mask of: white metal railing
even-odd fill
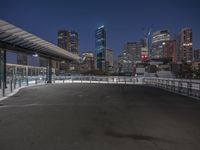
[[[200,99],[200,80],[177,79],[170,78],[166,78],[146,77],[134,77],[114,76],[60,76],[58,77],[54,77],[52,81],[54,83],[95,83],[114,84],[132,84],[143,85],[147,85],[160,88],[173,92],[191,97],[195,98]]]
[[[198,99],[200,99],[200,80],[196,80],[182,79],[162,78],[143,78],[143,84],[152,86],[160,88],[167,90],[171,92],[173,92],[184,95]]]
[[[57,77],[53,77],[52,82],[53,83],[98,83],[115,84],[142,84],[143,80],[143,78],[128,77],[118,76],[59,76]]]
[[[127,84],[134,85],[132,84],[139,85],[146,85],[161,88],[166,90],[184,95],[195,98],[200,99],[200,80],[193,80],[179,79],[165,78],[145,77],[134,77],[114,76],[53,76],[52,78],[52,82],[53,84],[62,83],[86,83],[107,84]],[[38,77],[18,78],[7,78],[7,82],[6,85],[8,87],[3,88],[3,83],[1,86],[0,98],[7,96],[11,93],[18,89],[22,87],[37,85],[42,84],[46,84],[46,78],[44,77],[40,77],[36,76]]]
[[[6,85],[4,82],[1,82],[0,89],[1,93],[0,91],[0,98],[6,97],[8,96],[19,89],[23,87],[38,85],[45,84],[46,82],[46,78],[42,77],[32,77],[16,78],[10,78],[8,77],[6,81]]]

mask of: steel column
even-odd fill
[[[0,87],[2,90],[2,95],[5,96],[6,81],[6,50],[1,48],[0,49]]]
[[[47,83],[52,83],[52,60],[50,57],[48,60],[47,73]]]

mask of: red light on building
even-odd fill
[[[143,62],[148,60],[148,56],[145,54],[141,54],[141,61]]]

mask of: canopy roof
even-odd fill
[[[45,54],[45,56],[50,57],[66,59],[74,60],[78,61],[80,58],[79,56],[63,49],[49,42],[42,39],[41,38],[19,28],[3,20],[0,20],[0,42],[8,44],[12,46],[21,48],[25,50],[25,52],[29,53],[32,52],[40,54]]]

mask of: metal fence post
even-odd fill
[[[142,85],[145,85],[145,78],[142,78]]]
[[[19,78],[19,87],[21,87],[21,78]]]
[[[14,78],[14,89],[16,89],[16,78]]]
[[[4,98],[5,94],[5,81],[3,81],[2,84],[2,95]]]
[[[26,86],[29,86],[28,76],[26,79]]]
[[[55,85],[55,82],[56,78],[54,76],[53,81]]]
[[[190,87],[189,85],[190,96],[193,96],[192,89],[192,83],[190,79],[190,85],[189,83]]]
[[[200,99],[200,84],[199,82],[199,87],[198,96]]]
[[[35,85],[37,85],[37,78],[35,78]]]
[[[12,79],[10,79],[10,92],[12,93],[13,92],[12,85]]]
[[[182,82],[180,80],[180,93],[182,93]]]
[[[173,82],[174,81],[170,80],[170,91],[174,90],[173,89]]]
[[[190,87],[189,82],[187,82],[187,94],[189,97],[190,94],[190,92],[189,89],[190,91],[189,87],[189,85]]]

